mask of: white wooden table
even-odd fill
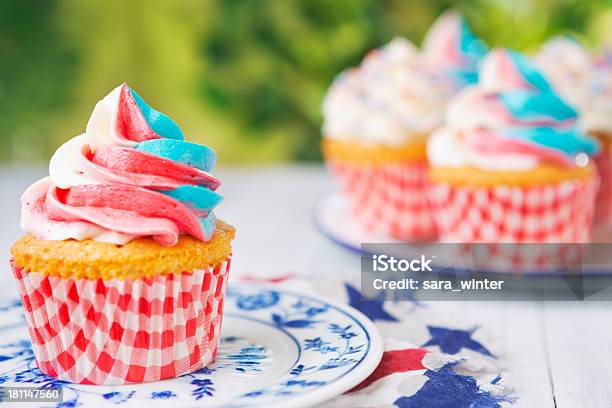
[[[462,310],[495,339],[495,349],[505,374],[507,384],[513,387],[518,398],[517,407],[543,408],[612,407],[612,304],[608,302],[558,302],[542,303],[520,302],[464,302],[453,306]],[[223,184],[220,191],[226,197],[217,214],[237,227],[238,233],[234,247],[233,274],[274,275],[293,273],[311,278],[354,276],[359,272],[359,258],[330,243],[315,230],[312,220],[312,211],[317,200],[332,191],[332,186],[322,166],[277,166],[258,168],[225,168],[217,172]],[[0,263],[5,266],[0,279],[0,295],[17,294],[8,265],[10,245],[22,234],[19,225],[19,195],[34,179],[46,175],[46,167],[21,167],[17,168],[0,168],[0,213],[3,217],[0,229]]]

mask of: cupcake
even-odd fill
[[[334,81],[324,101],[323,110],[324,119],[322,149],[326,164],[337,181],[353,217],[366,231],[408,241],[433,239],[436,235],[436,227],[426,195],[428,185],[426,143],[430,134],[441,122],[446,103],[455,92],[477,77],[477,58],[475,50],[486,46],[472,35],[461,18],[455,14],[446,14],[433,27],[426,40],[427,49],[422,52],[407,40],[398,38],[382,48],[370,52],[359,67],[346,70]]]
[[[594,157],[601,180],[595,211],[595,220],[609,225],[612,224],[612,55],[601,55],[593,56],[578,42],[568,37],[557,37],[546,43],[534,58],[542,70],[547,76],[557,91],[573,105],[580,114],[580,127],[587,133],[598,139],[601,145],[601,152]]]
[[[578,116],[575,110],[558,96],[546,80],[525,57],[511,51],[496,49],[483,60],[478,84],[464,89],[449,105],[444,125],[433,134],[428,144],[427,152],[431,167],[430,174],[432,182],[431,196],[442,241],[459,243],[482,242],[496,243],[503,242],[516,243],[533,242],[568,243],[589,241],[598,179],[596,171],[589,158],[599,150],[597,141],[586,136],[578,127]]]
[[[234,228],[215,218],[213,209],[222,199],[216,191],[221,182],[210,174],[215,162],[215,153],[206,146],[185,142],[180,128],[167,116],[153,109],[125,83],[96,104],[85,133],[68,141],[57,150],[49,163],[50,176],[34,183],[22,196],[22,226],[28,232],[12,246],[12,267],[18,286],[37,364],[43,373],[65,381],[84,384],[119,384],[152,381],[174,377],[199,369],[213,361],[218,347],[223,300],[229,269]]]

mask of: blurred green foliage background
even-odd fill
[[[479,0],[452,2],[443,0],[286,0],[212,0],[208,1],[134,0],[81,1],[77,0],[2,0],[0,4],[0,162],[46,161],[61,142],[83,131],[95,102],[125,80],[153,106],[174,118],[182,127],[188,139],[209,145],[216,150],[222,163],[319,159],[320,106],[327,87],[335,75],[347,66],[358,64],[368,49],[382,45],[398,34],[419,43],[428,27],[443,10],[452,6],[463,13],[474,31],[492,45],[502,45],[525,51],[533,50],[549,36],[561,33],[574,34],[593,48],[612,43],[612,1],[572,0]]]

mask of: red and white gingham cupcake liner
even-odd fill
[[[600,186],[596,201],[595,218],[596,222],[602,222],[609,225],[612,225],[612,152],[610,148],[606,148],[598,155],[594,159],[600,178]]]
[[[598,180],[594,177],[591,181],[573,180],[550,185],[529,187],[509,186],[479,187],[450,185],[442,183],[433,183],[429,196],[436,215],[441,242],[461,243],[481,242],[494,243],[504,242],[511,243],[577,243],[590,241],[595,196],[598,186]]]
[[[384,234],[403,241],[430,240],[436,237],[436,226],[427,197],[427,190],[429,185],[427,162],[414,161],[408,162],[367,165],[333,162],[328,162],[328,167],[338,182],[352,214],[358,223],[368,232]]]
[[[83,384],[111,385],[152,381],[174,377],[200,369],[214,360],[219,342],[224,292],[230,267],[230,258],[209,268],[134,280],[72,279],[25,271],[11,262],[18,286],[37,364],[44,373],[62,380]]]

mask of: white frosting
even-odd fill
[[[69,140],[57,149],[49,162],[49,173],[55,185],[62,189],[66,189],[74,186],[88,184],[98,184],[98,182],[84,176],[81,167],[83,149],[87,147],[91,152],[95,152],[99,147],[106,145],[116,145],[133,146],[137,143],[125,139],[119,136],[116,131],[117,123],[117,113],[121,89],[123,85],[119,85],[95,105],[94,109],[87,124],[86,132]]]
[[[464,148],[456,136],[457,132],[446,126],[444,126],[435,131],[428,141],[427,150],[428,160],[431,167],[450,167],[457,168],[465,166],[467,161],[466,157],[467,155]]]
[[[595,70],[593,74],[594,82],[590,89],[591,91],[589,97],[583,107],[579,108],[581,112],[581,119],[582,127],[587,131],[597,131],[612,132],[612,62],[608,62],[607,65]]]
[[[65,189],[69,188],[73,186],[91,184],[98,184],[98,182],[89,178],[84,176],[80,166],[83,148],[87,146],[89,138],[87,134],[82,134],[71,139],[66,142],[56,150],[51,159],[49,165],[49,174],[54,184],[60,188]]]
[[[428,141],[427,152],[429,162],[432,167],[457,168],[462,167],[472,167],[488,171],[527,171],[537,167],[540,161],[538,157],[527,153],[503,152],[488,153],[476,150],[462,140],[463,135],[479,129],[486,129],[496,133],[508,127],[512,120],[503,109],[495,100],[500,92],[513,89],[519,89],[525,86],[516,73],[509,69],[506,53],[500,50],[493,50],[483,61],[481,66],[479,83],[465,88],[451,101],[446,113],[444,126],[435,131]]]
[[[451,168],[472,167],[490,171],[528,171],[538,166],[538,159],[530,155],[516,154],[511,153],[490,155],[481,153],[472,149],[461,141],[461,128],[447,125],[440,128],[433,133],[428,142],[427,153],[430,166],[435,167]]]
[[[499,116],[504,114],[501,112],[495,112],[491,103],[488,102],[487,97],[492,91],[488,91],[484,86],[479,85],[467,87],[454,98],[449,105],[445,117],[445,124],[449,125],[455,128],[466,130],[479,127],[496,128],[499,126]]]
[[[456,63],[458,52],[454,43],[460,41],[461,21],[461,16],[454,11],[447,11],[437,18],[428,30],[422,42],[422,49],[427,62],[433,65],[432,68],[441,68],[435,64],[452,63]]]
[[[534,59],[558,92],[574,106],[580,113],[580,125],[586,131],[612,131],[612,62],[596,65],[594,59],[582,45],[572,39],[559,37],[549,41],[543,46]]]
[[[122,85],[119,85],[95,105],[94,109],[87,124],[86,133],[91,151],[95,152],[98,147],[106,145],[122,145],[131,147],[136,145],[137,143],[123,138],[118,135],[116,130],[117,126],[117,116],[118,106]]]
[[[415,135],[429,132],[441,122],[444,108],[449,96],[449,91],[426,68],[419,51],[413,44],[404,39],[395,39],[391,43],[379,50],[372,51],[358,68],[348,70],[341,74],[333,83],[324,101],[323,110],[324,117],[323,132],[325,137],[340,139],[355,139],[367,142],[397,145],[405,142]]]
[[[116,122],[121,84],[97,103],[87,124],[86,132],[71,139],[58,148],[51,158],[49,166],[50,181],[48,177],[35,183],[24,193],[24,197],[42,188],[48,188],[49,181],[62,189],[67,189],[74,186],[90,184],[99,184],[99,182],[83,175],[81,163],[83,163],[82,153],[83,149],[87,148],[93,151],[103,145],[123,145],[134,146],[134,142],[128,141],[118,136],[116,130]],[[134,236],[113,231],[98,226],[88,222],[61,222],[62,226],[39,232],[49,240],[58,240],[75,239],[80,241],[90,239],[96,241],[123,245],[135,238]],[[43,225],[33,220],[28,212],[22,210],[22,227],[27,230],[32,230],[37,224]]]

